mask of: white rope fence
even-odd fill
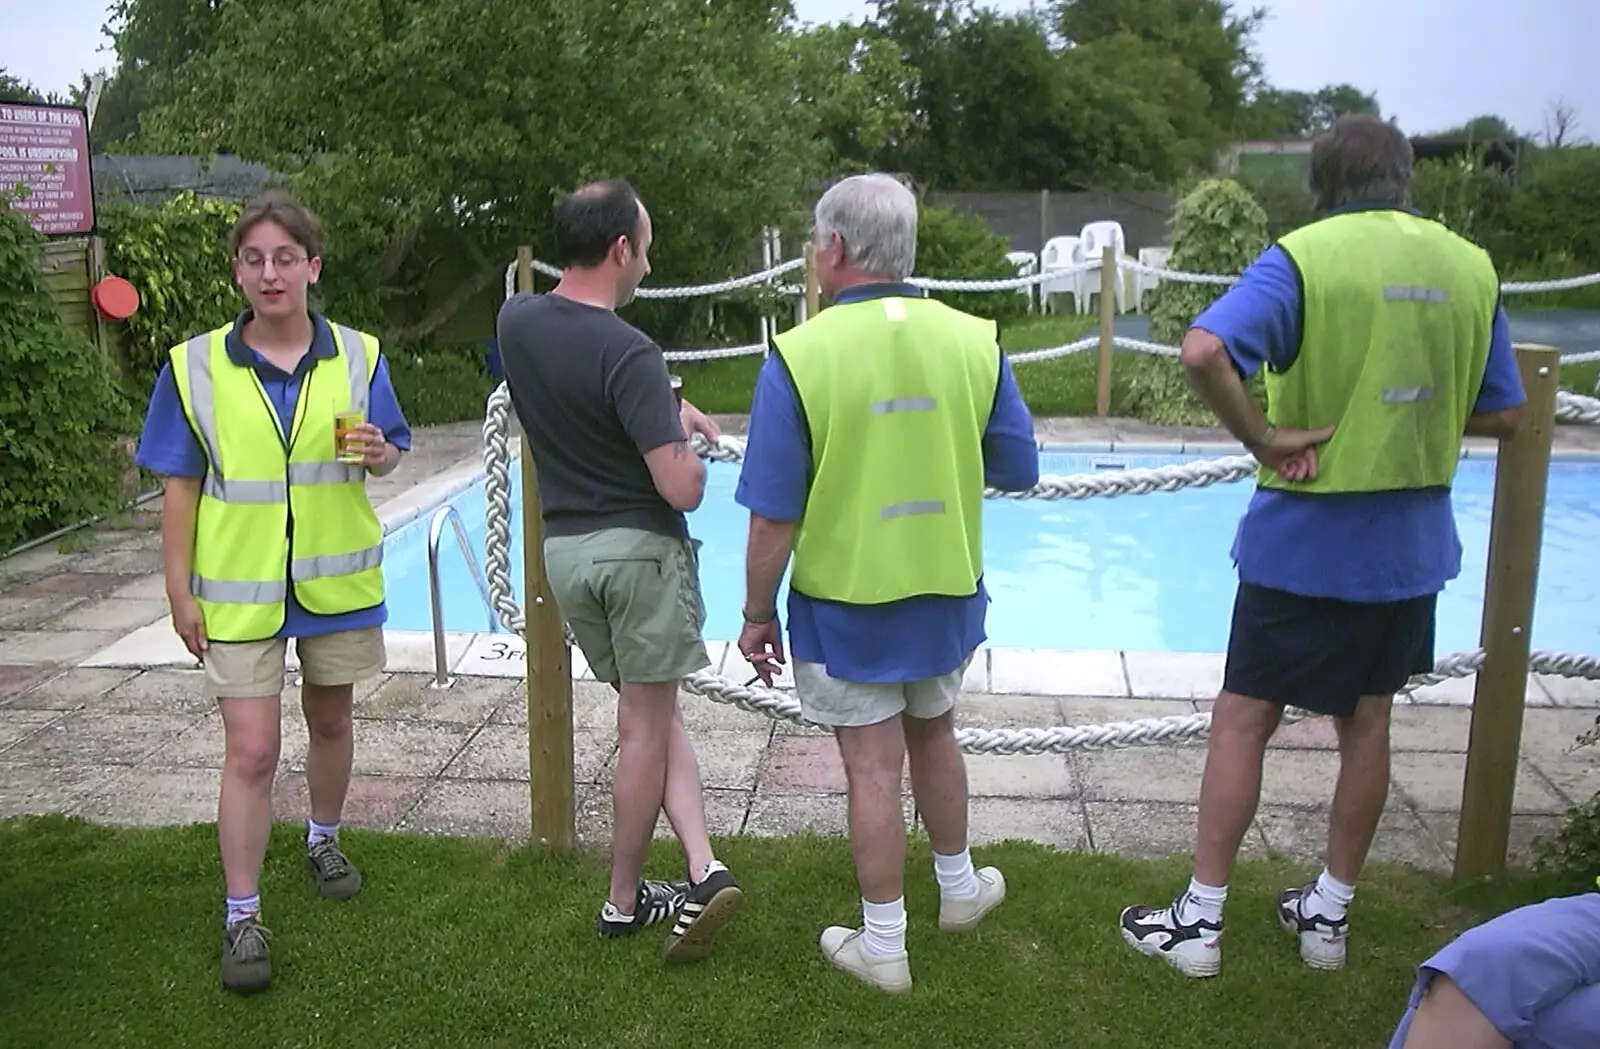
[[[1207,712],[1097,724],[1016,729],[963,728],[957,732],[958,743],[967,753],[1038,754],[1199,741],[1208,735],[1212,716]],[[493,608],[505,629],[525,638],[526,623],[522,609],[516,603],[510,577],[512,526],[509,432],[511,405],[508,387],[502,382],[488,398],[483,434],[486,475],[486,571]],[[1102,473],[1047,476],[1026,493],[985,492],[989,498],[1075,499],[1147,494],[1242,480],[1255,473],[1256,461],[1251,456],[1233,456],[1176,465]],[[684,678],[684,688],[710,700],[806,726],[798,700],[784,691],[734,681],[703,669]],[[1532,673],[1600,680],[1600,658],[1578,654],[1535,651],[1529,660]],[[1444,655],[1430,673],[1413,676],[1401,692],[1475,675],[1483,663],[1483,649]],[[696,434],[693,443],[698,455],[725,462],[743,461],[743,440],[726,434],[713,443]],[[1594,421],[1600,422],[1600,399],[1571,397],[1588,403],[1581,410],[1596,413]],[[1285,712],[1285,724],[1314,715],[1291,708]],[[567,644],[574,643],[568,629]]]
[[[777,278],[804,268],[805,260],[798,257],[748,275],[705,284],[637,288],[637,298],[671,300],[717,295],[736,290],[763,285],[786,297],[804,296],[804,285],[773,284]],[[1063,266],[1040,268],[1037,272],[1010,278],[968,278],[958,279],[913,277],[907,282],[927,290],[978,293],[1017,291],[1100,269],[1101,259],[1097,257]],[[1125,256],[1113,256],[1120,280],[1122,270],[1175,283],[1233,285],[1239,276],[1190,272],[1149,265]],[[1528,294],[1571,290],[1600,284],[1600,272],[1580,276],[1539,281],[1505,282],[1501,290],[1508,294]],[[766,350],[765,342],[721,348],[667,350],[665,359],[677,362],[704,361],[759,355]],[[1099,344],[1094,336],[1064,345],[1010,356],[1013,363],[1054,359],[1091,349]],[[1115,335],[1113,342],[1118,348],[1159,356],[1176,356],[1179,348]],[[1561,364],[1572,365],[1600,361],[1600,349],[1561,356]],[[547,263],[534,259],[533,270],[548,277],[559,278],[562,271]],[[505,270],[505,295],[508,299],[515,291],[516,261]],[[1559,415],[1561,421],[1575,421]]]

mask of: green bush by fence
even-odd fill
[[[127,386],[136,396],[147,396],[171,348],[195,334],[227,322],[245,303],[233,283],[228,241],[229,230],[241,210],[240,204],[200,198],[187,190],[159,208],[121,203],[105,208],[99,217],[110,270],[130,281],[140,291],[141,307],[127,322]]]
[[[1244,186],[1230,179],[1209,179],[1199,183],[1181,199],[1175,211],[1173,227],[1173,253],[1167,266],[1176,271],[1216,274],[1240,274],[1268,246],[1268,216]],[[1142,355],[1129,363],[1129,391],[1124,410],[1147,421],[1169,424],[1215,424],[1214,416],[1191,390],[1180,366],[1173,358]],[[1226,285],[1163,281],[1151,294],[1151,341],[1178,346],[1193,320],[1228,289]]]
[[[920,209],[915,274],[923,277],[953,279],[1006,279],[1016,277],[1016,268],[1005,258],[1009,244],[1004,237],[994,232],[978,217],[959,213],[947,207],[923,205]],[[934,292],[930,296],[965,312],[1002,322],[1022,316],[1027,312],[1027,300],[1016,292]]]
[[[129,460],[118,442],[138,423],[120,387],[114,363],[83,336],[63,326],[38,264],[42,240],[21,213],[12,211],[7,200],[0,197],[0,449],[0,552],[59,527],[116,510]]]

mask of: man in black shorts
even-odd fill
[[[686,444],[689,433],[717,438],[717,426],[685,400],[678,404],[660,347],[615,314],[650,271],[647,255],[652,236],[650,217],[629,184],[616,179],[584,186],[557,204],[553,228],[565,272],[550,295],[513,295],[499,311],[498,336],[513,404],[534,455],[542,512],[547,573],[558,604],[595,677],[618,690],[619,749],[613,779],[614,820],[610,893],[597,921],[601,935],[622,936],[676,916],[664,949],[667,962],[696,961],[710,952],[713,935],[741,905],[741,889],[709,845],[698,763],[678,706],[679,679],[711,663],[701,636],[705,615],[699,585],[696,546],[689,537],[685,513],[698,507],[704,495],[706,467]],[[662,808],[687,855],[688,882],[642,880],[643,865]]]
[[[1288,704],[1335,717],[1341,769],[1332,802],[1326,864],[1316,882],[1281,893],[1276,918],[1298,941],[1303,962],[1316,969],[1338,969],[1345,963],[1348,907],[1387,798],[1391,700],[1413,674],[1432,669],[1436,595],[1460,572],[1461,550],[1449,494],[1464,434],[1504,437],[1516,432],[1524,397],[1494,270],[1485,252],[1407,207],[1413,149],[1398,129],[1373,117],[1345,117],[1313,145],[1310,183],[1325,217],[1291,233],[1261,255],[1234,287],[1199,317],[1183,341],[1180,358],[1194,389],[1261,463],[1258,486],[1238,529],[1233,554],[1239,575],[1223,687],[1214,709],[1201,792],[1194,873],[1189,888],[1167,907],[1129,906],[1120,918],[1126,942],[1196,978],[1221,971],[1222,913],[1231,866],[1258,805],[1265,748]],[[1242,382],[1266,366],[1268,409],[1264,414]]]

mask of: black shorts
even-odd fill
[[[1352,715],[1361,696],[1393,695],[1414,675],[1434,669],[1436,594],[1382,605],[1309,597],[1241,582],[1235,598],[1223,689],[1238,695],[1340,717]]]

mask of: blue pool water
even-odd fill
[[[1224,652],[1236,576],[1228,554],[1237,522],[1255,486],[1248,480],[1174,492],[1078,500],[987,500],[985,510],[986,580],[993,599],[988,614],[989,646],[1004,647],[1191,652]],[[1533,639],[1535,649],[1600,653],[1600,617],[1593,596],[1600,587],[1600,463],[1558,459],[1551,467]],[[740,466],[711,462],[705,502],[690,518],[691,533],[702,540],[702,585],[708,608],[707,639],[732,640],[740,628],[747,513],[732,500]],[[1461,464],[1454,501],[1465,553],[1462,575],[1446,589],[1440,601],[1438,651],[1442,653],[1478,647],[1493,479],[1493,462],[1469,459]],[[431,630],[426,551],[429,515],[388,536],[385,565],[393,630]],[[504,629],[490,620],[453,537],[447,534],[440,553],[446,629],[473,632]],[[1040,457],[1043,474],[1065,474],[1193,461],[1197,456],[1103,454],[1047,451]],[[481,480],[454,500],[480,560],[484,557],[485,491]],[[519,604],[522,598],[520,470],[513,469],[513,580]]]

